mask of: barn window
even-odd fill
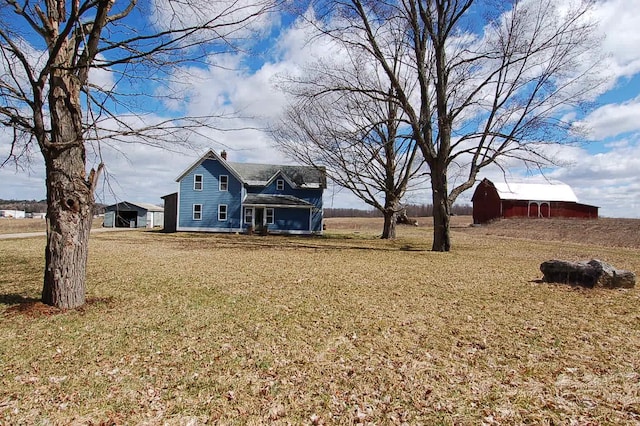
[[[193,220],[201,220],[202,218],[202,204],[194,204],[193,207]]]
[[[197,191],[201,191],[203,188],[203,175],[201,174],[198,174],[194,175],[194,190]]]
[[[272,208],[267,208],[265,212],[266,222],[268,224],[274,224],[274,209]]]
[[[218,207],[218,221],[226,221],[227,219],[227,205],[223,204],[220,204]]]
[[[219,191],[228,191],[228,176],[226,175],[220,175],[219,178]]]
[[[280,191],[284,190],[284,180],[282,179],[278,179],[276,183],[276,188],[279,192]]]
[[[246,207],[245,209],[244,220],[245,224],[253,225],[253,208],[249,207]]]

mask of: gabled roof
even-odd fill
[[[116,204],[111,205],[106,207],[108,209],[114,207],[118,208],[117,206],[125,205],[126,206],[133,206],[138,207],[145,210],[153,212],[163,212],[165,208],[149,203],[137,202],[133,202],[123,201]]]
[[[315,189],[326,188],[326,176],[323,170],[308,166],[278,165],[248,163],[228,162],[221,157],[212,150],[209,151],[184,171],[175,181],[179,181],[207,159],[215,159],[219,161],[239,180],[245,184],[251,186],[266,186],[272,182],[279,174],[293,187],[309,189]]]
[[[496,189],[500,198],[504,200],[519,200],[552,201],[578,202],[578,199],[570,186],[559,181],[533,179],[528,181],[508,182],[491,182]]]

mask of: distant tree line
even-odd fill
[[[17,210],[24,211],[27,213],[43,213],[47,212],[47,200],[8,200],[0,199],[0,210]],[[106,205],[98,203],[95,203],[93,210],[93,215],[103,214],[105,210]]]
[[[384,217],[381,211],[374,209],[367,210],[363,209],[347,208],[324,208],[324,218],[341,217]],[[423,204],[419,205],[413,204],[405,206],[407,216],[412,217],[433,217],[433,205],[429,204]],[[473,209],[471,205],[465,204],[454,204],[451,208],[451,215],[472,215]]]

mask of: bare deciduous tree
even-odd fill
[[[338,185],[349,190],[360,199],[383,214],[384,222],[381,239],[393,239],[396,235],[397,214],[402,210],[401,201],[411,184],[420,175],[421,163],[417,147],[411,135],[402,134],[400,130],[402,123],[401,110],[391,94],[395,89],[391,88],[386,77],[381,81],[375,70],[366,66],[363,61],[367,59],[359,55],[347,59],[340,64],[324,61],[308,68],[298,77],[286,76],[280,85],[295,98],[286,111],[283,119],[273,133],[280,148],[290,156],[305,164],[324,168],[331,179]]]
[[[594,23],[589,20],[588,13],[593,2],[589,0],[561,3],[551,0],[515,0],[508,2],[494,2],[478,0],[414,0],[384,1],[362,0],[316,0],[310,2],[319,17],[315,24],[322,33],[341,43],[345,49],[355,50],[374,57],[390,82],[395,102],[399,105],[429,168],[434,210],[434,228],[433,251],[449,251],[451,247],[449,220],[451,205],[461,193],[473,186],[480,170],[490,165],[515,159],[538,167],[554,163],[544,146],[550,143],[564,143],[570,139],[571,113],[586,105],[600,81],[593,71],[598,58],[592,52],[598,44],[594,37]],[[399,41],[405,44],[407,53],[402,63],[413,72],[397,73],[394,68],[394,48]],[[459,180],[454,188],[449,188],[449,176],[454,168]]]
[[[209,54],[224,52],[234,48],[234,40],[274,5],[272,1],[231,0],[222,2],[158,0],[141,5],[135,0],[76,0],[69,2],[62,0],[0,0],[0,122],[13,131],[10,152],[3,164],[20,161],[36,144],[44,159],[46,174],[47,202],[47,239],[42,302],[62,308],[74,308],[84,304],[88,244],[96,186],[103,167],[101,161],[87,171],[87,143],[94,141],[116,141],[124,139],[154,144],[176,140],[185,128],[198,129],[208,125],[207,117],[184,117],[180,119],[164,119],[144,116],[134,102],[156,90],[151,82],[160,81],[170,74],[172,67],[187,62],[192,65],[206,61]],[[97,72],[107,73],[117,84],[101,86],[92,81],[89,75]]]

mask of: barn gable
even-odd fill
[[[479,224],[500,218],[517,217],[543,218],[554,217],[598,218],[598,207],[578,203],[578,199],[570,186],[558,181],[500,182],[495,183],[487,179],[483,179],[477,187],[472,198],[474,223]]]

